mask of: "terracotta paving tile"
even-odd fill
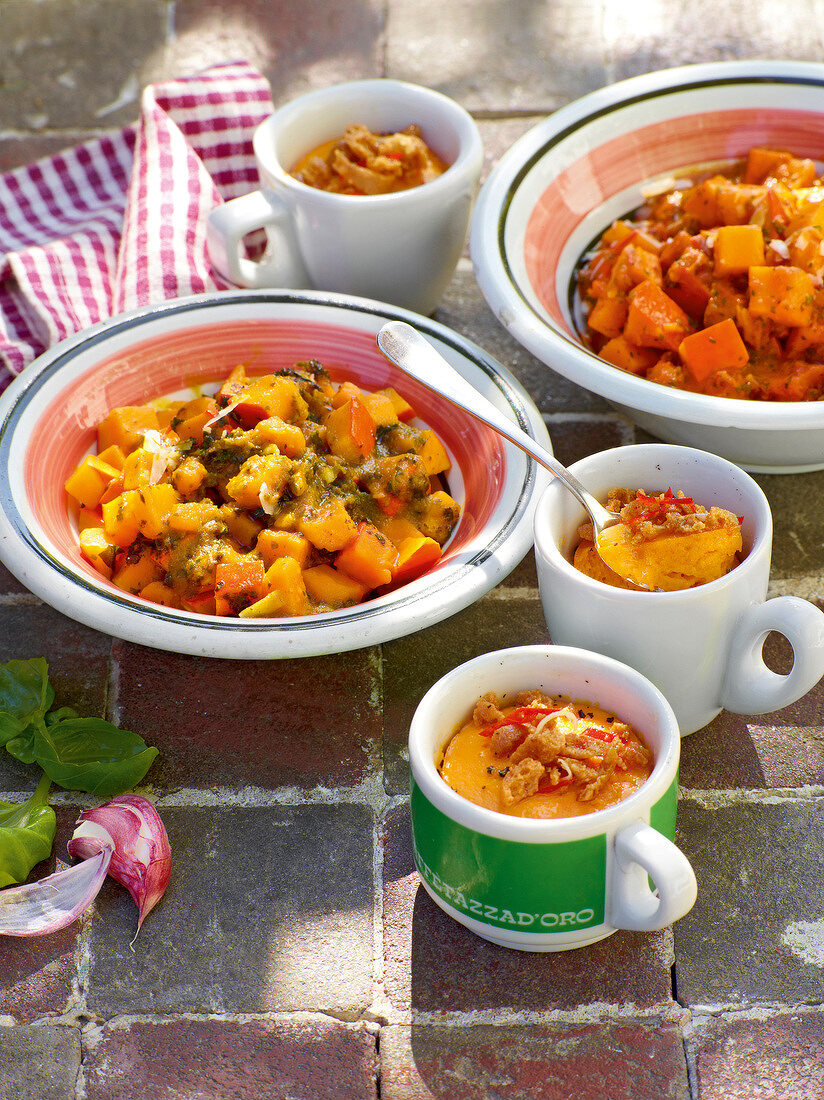
[[[76,947],[81,928],[80,922],[75,922],[69,927],[49,935],[33,937],[0,937],[0,1015],[7,1015],[24,1022],[51,1015],[61,1015],[69,1009],[73,994],[73,985],[76,975]],[[36,866],[29,877],[29,881],[37,880],[65,867],[70,862],[65,845],[73,832],[79,809],[58,806],[56,835],[51,857]]]
[[[382,824],[384,860],[384,926],[385,980],[388,997],[398,1012],[482,1011],[571,1009],[579,1005],[629,1003],[646,1006],[671,1004],[670,950],[668,933],[618,933],[584,950],[551,953],[520,953],[485,942],[441,911],[424,891],[413,863],[407,806],[398,806],[389,812]]]
[[[79,1031],[73,1027],[54,1025],[39,1025],[13,1028],[0,1027],[0,1100],[75,1100],[77,1079],[81,1063],[81,1047]]]
[[[365,1024],[348,1025],[325,1017],[304,1014],[286,1019],[202,1020],[173,1019],[159,1022],[129,1020],[104,1027],[94,1036],[83,1067],[86,1100],[172,1100],[183,1096],[206,1100],[228,1100],[236,1097],[245,1100],[367,1100],[377,1097],[377,1061],[375,1036]]]
[[[119,668],[118,725],[135,730],[162,752],[153,769],[151,782],[162,789],[179,787],[206,788],[224,785],[309,788],[354,785],[365,779],[378,768],[380,717],[375,701],[373,660],[369,649],[308,661],[224,661],[178,655],[117,643],[114,650]]]
[[[418,0],[413,4],[394,4],[388,27],[387,59],[388,75],[433,86],[456,98],[472,110],[485,110],[507,103],[512,113],[552,109],[588,90],[606,83],[605,60],[592,27],[601,23],[601,10],[589,0],[579,4],[564,0],[548,7],[517,0],[503,6],[493,0],[454,0],[449,6],[449,32],[444,34],[444,7],[435,0]],[[566,63],[571,53],[576,59],[576,65]]]
[[[452,328],[480,347],[514,375],[526,389],[540,411],[546,415],[571,412],[578,414],[592,412],[601,413],[612,411],[603,399],[582,389],[558,375],[515,340],[489,307],[473,276],[470,263],[467,259],[458,269],[434,315],[435,320]],[[498,127],[506,124],[495,120],[480,122],[484,143],[502,141],[495,137]]]
[[[681,785],[693,789],[772,788],[800,787],[824,783],[824,732],[821,727],[821,719],[824,714],[824,681],[820,681],[806,696],[782,710],[765,715],[739,715],[723,712],[707,727],[683,739],[680,772]],[[764,645],[764,658],[769,667],[778,673],[786,673],[791,665],[791,656],[785,639],[772,633]]]
[[[824,818],[824,798],[813,797],[762,802],[734,804],[713,809],[687,798],[680,803],[676,841],[693,865],[698,882],[698,899],[692,911],[674,926],[677,997],[686,1006],[769,1002],[792,1004],[821,1000],[821,929],[824,925],[824,848],[805,839],[820,835]]]
[[[474,1100],[482,1096],[505,1100],[613,1100],[690,1100],[686,1064],[680,1027],[669,1020],[653,1019],[569,1023],[545,1026],[384,1027],[381,1033],[381,1100]]]
[[[23,585],[16,578],[4,565],[0,564],[0,594],[4,595],[9,594],[26,594],[28,598],[28,602],[33,603],[36,598],[28,595],[28,589]],[[5,144],[1,144],[0,149],[5,150]]]
[[[795,1100],[817,1100],[824,1095],[824,1017],[821,1010],[805,1010],[743,1018],[727,1015],[701,1021],[692,1031],[688,1040],[688,1049],[695,1062],[697,1085],[702,1100]]]
[[[114,7],[103,0],[57,0],[41,9],[33,21],[31,4],[23,0],[9,0],[3,6],[4,40],[14,46],[3,50],[4,126],[15,130],[34,131],[85,127],[90,124],[116,127],[131,122],[137,112],[139,87],[148,74],[144,62],[161,48],[167,35],[167,8],[163,0],[120,0]]]
[[[122,1012],[254,1012],[308,1009],[354,1019],[371,1003],[373,974],[372,816],[361,806],[319,806],[205,809],[160,807],[173,852],[174,868],[167,893],[145,922],[132,948],[137,909],[125,890],[108,879],[97,899],[87,988],[89,1009],[104,1018]]]
[[[175,6],[172,24],[173,33],[163,63],[172,72],[241,56],[257,66],[269,80],[276,106],[316,86],[383,75],[383,40],[386,16],[385,5],[376,0],[360,0],[356,5],[347,0],[308,0],[298,6],[286,0],[190,0]]]

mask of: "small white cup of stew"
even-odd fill
[[[724,458],[695,449],[664,444],[626,446],[601,452],[575,463],[570,469],[599,500],[606,501],[610,488],[643,490],[647,493],[681,492],[704,508],[720,507],[740,519],[742,549],[731,569],[717,578],[682,590],[628,590],[605,583],[573,567],[579,527],[587,519],[580,505],[558,481],[550,484],[539,502],[534,521],[534,545],[540,592],[550,638],[557,644],[577,646],[611,656],[640,671],[661,690],[672,707],[684,736],[704,727],[724,709],[741,714],[767,714],[789,705],[812,689],[824,673],[824,614],[810,602],[789,595],[767,599],[772,543],[772,517],[766,497],[752,477]],[[771,630],[786,636],[795,655],[791,671],[782,676],[764,663],[761,648]]]
[[[560,646],[528,646],[486,653],[452,670],[429,689],[417,707],[410,726],[411,810],[415,861],[425,890],[443,911],[487,941],[515,949],[542,952],[568,950],[597,942],[619,929],[656,930],[687,914],[696,897],[696,880],[688,859],[674,844],[680,740],[675,715],[659,691],[639,673],[608,657]],[[536,767],[529,736],[539,738],[548,732],[564,742],[532,790],[517,783],[506,788],[506,775]],[[456,753],[463,758],[464,785],[449,770],[448,761]],[[477,767],[470,759],[473,743],[480,754]],[[633,759],[619,762],[627,744]],[[540,693],[541,705],[523,706]],[[567,774],[571,762],[577,775],[574,783]],[[641,757],[647,761],[642,769],[632,767]],[[575,784],[581,799],[569,799]],[[501,730],[511,741],[500,745]]]
[[[279,108],[257,128],[253,140],[261,188],[214,208],[208,221],[207,242],[210,258],[217,271],[236,285],[252,288],[313,288],[374,298],[427,315],[435,309],[452,275],[465,244],[483,160],[482,140],[473,118],[457,102],[429,88],[389,79],[373,79],[335,85],[310,92]],[[352,125],[364,126],[375,136],[401,133],[411,126],[416,127],[428,153],[444,169],[437,175],[425,171],[422,182],[384,193],[358,192],[355,186],[339,192],[306,183],[301,169],[314,152],[322,158]],[[244,238],[263,229],[269,241],[263,256],[257,260],[246,253]],[[390,150],[389,159],[401,155]]]

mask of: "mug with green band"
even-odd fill
[[[484,939],[528,952],[564,950],[592,944],[619,929],[650,930],[663,928],[687,913],[696,899],[696,880],[690,863],[674,843],[680,737],[674,714],[659,690],[637,672],[611,658],[572,648],[548,645],[521,647],[484,654],[452,670],[432,687],[417,706],[410,728],[411,810],[415,862],[425,889],[440,908]],[[468,720],[477,699],[491,690],[504,700],[528,688],[597,704],[637,729],[654,754],[654,768],[646,782],[628,798],[605,809],[575,817],[546,820],[510,816],[473,804],[448,786],[437,770],[438,755],[455,730]]]

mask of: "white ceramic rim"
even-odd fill
[[[769,403],[738,401],[670,389],[663,396],[660,387],[609,366],[571,337],[554,329],[530,304],[511,276],[505,239],[522,239],[524,226],[508,226],[513,200],[526,174],[559,138],[586,125],[591,119],[625,104],[688,88],[728,84],[801,84],[821,87],[824,112],[824,64],[777,61],[733,61],[684,66],[631,78],[587,95],[552,114],[520,138],[498,162],[481,189],[472,218],[470,250],[477,279],[489,305],[518,341],[542,360],[551,352],[551,368],[609,401],[680,422],[693,422],[714,427],[787,432],[795,429],[824,428],[824,402]],[[668,408],[660,408],[664,396]]]
[[[409,758],[412,777],[424,796],[448,818],[480,834],[523,843],[550,843],[565,842],[611,831],[619,821],[648,820],[650,807],[665,793],[677,772],[680,755],[680,734],[675,715],[662,693],[640,673],[613,658],[573,647],[545,645],[517,647],[489,652],[461,664],[439,679],[420,700],[409,727]],[[622,692],[634,696],[650,713],[650,719],[661,732],[663,751],[657,751],[653,772],[641,788],[615,806],[576,817],[550,820],[530,819],[501,814],[472,803],[450,788],[438,773],[435,757],[459,724],[469,713],[478,696],[463,686],[480,672],[490,672],[511,667],[515,690],[528,687],[544,687],[554,676],[571,677],[590,676],[596,681],[589,698],[623,717],[613,699]],[[437,724],[443,698],[454,699],[459,717],[442,730],[433,751],[430,730]],[[546,673],[526,680],[521,670],[537,662],[545,663]],[[550,690],[582,699],[586,693],[558,685]]]
[[[650,470],[665,458],[676,458],[717,469],[719,478],[728,477],[730,484],[740,483],[751,496],[758,511],[756,516],[744,513],[742,536],[746,555],[736,569],[717,579],[701,586],[701,593],[721,592],[728,586],[739,581],[742,573],[751,571],[750,567],[765,554],[770,558],[773,531],[772,516],[768,501],[760,486],[742,469],[723,457],[696,449],[669,444],[639,444],[614,448],[585,457],[572,465],[569,470],[589,488],[592,467],[603,462],[606,466],[614,459],[622,456],[643,459]],[[551,565],[575,583],[603,593],[605,585],[576,569],[550,533],[549,513],[552,501],[567,491],[559,483],[555,482],[548,485],[539,499],[534,518],[534,541],[535,553],[547,559]],[[610,587],[610,598],[627,604],[627,614],[638,601],[676,604],[694,599],[696,589],[666,592],[640,592]],[[619,484],[621,480],[620,466],[613,466],[609,478],[610,484]],[[586,519],[585,510],[581,508],[581,523]],[[710,502],[703,500],[696,502],[705,506]],[[679,484],[677,488],[689,488]],[[570,544],[570,553],[575,549]]]
[[[452,365],[510,415],[530,435],[552,450],[546,427],[534,403],[513,376],[482,349],[440,323],[388,304],[351,296],[311,291],[238,290],[179,299],[138,309],[100,323],[56,345],[31,364],[0,397],[0,560],[27,588],[66,616],[114,637],[163,650],[203,656],[239,659],[265,659],[310,656],[354,650],[392,640],[436,623],[465,608],[503,579],[531,548],[533,512],[550,475],[517,449],[507,446],[504,490],[491,520],[447,567],[358,607],[293,619],[230,620],[159,607],[114,588],[103,579],[76,573],[34,523],[24,493],[19,458],[25,446],[25,417],[30,423],[38,402],[47,402],[97,361],[167,328],[177,318],[182,325],[246,319],[305,311],[368,331],[394,319],[404,320],[433,340]]]
[[[258,126],[253,137],[253,146],[258,160],[281,188],[298,193],[309,193],[320,206],[353,205],[357,208],[367,208],[397,201],[401,197],[404,202],[413,205],[428,205],[438,197],[443,190],[452,190],[457,175],[471,177],[480,172],[483,156],[482,139],[474,119],[458,102],[435,90],[421,85],[384,78],[376,78],[338,84],[312,91],[298,97],[278,109]],[[417,103],[436,111],[453,125],[459,149],[457,156],[449,164],[445,172],[420,188],[380,195],[340,195],[312,188],[293,177],[273,152],[271,130],[280,128],[313,108],[342,104],[347,106],[347,115],[351,116],[356,109],[348,106],[359,97],[376,98],[386,115],[392,114],[393,101],[409,105],[408,110],[413,113]],[[364,120],[352,117],[351,122]],[[419,121],[410,117],[409,123]]]

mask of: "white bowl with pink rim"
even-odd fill
[[[574,320],[575,271],[582,255],[615,219],[625,216],[640,204],[642,187],[687,167],[734,160],[754,145],[773,145],[820,161],[824,150],[824,65],[800,62],[738,61],[688,66],[640,76],[596,91],[556,112],[519,139],[498,162],[481,189],[471,223],[470,250],[478,284],[496,316],[522,345],[559,374],[602,396],[658,438],[715,452],[752,471],[782,473],[824,468],[824,402],[775,402],[735,400],[676,390],[614,368],[583,346]]]
[[[176,300],[109,319],[55,346],[33,363],[0,397],[0,560],[26,587],[63,613],[104,633],[160,649],[207,656],[245,659],[295,657],[357,649],[392,639],[436,623],[475,601],[514,568],[531,546],[533,508],[549,478],[520,452],[506,449],[500,437],[389,364],[377,347],[376,334],[387,321],[400,319],[417,326],[459,372],[533,437],[551,446],[540,414],[515,378],[480,348],[438,323],[379,302],[323,292],[237,291]],[[462,506],[462,515],[438,563],[414,581],[350,608],[293,618],[241,619],[198,614],[157,605],[117,588],[96,571],[80,552],[77,524],[64,489],[65,480],[96,442],[96,426],[112,407],[212,390],[242,361],[250,374],[272,372],[312,358],[320,360],[337,383],[349,379],[368,391],[392,385],[409,400],[422,422],[436,430],[450,455],[449,489]]]

